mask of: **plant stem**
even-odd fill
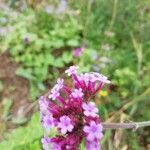
[[[114,24],[116,18],[117,12],[117,10],[118,0],[114,0],[114,4],[112,14],[112,18],[110,24],[110,30],[111,30]]]
[[[136,122],[122,123],[104,123],[106,122],[102,123],[104,129],[133,129],[134,131],[138,129],[139,128],[150,126],[150,121],[146,121],[142,122]]]

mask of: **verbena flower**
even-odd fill
[[[73,56],[76,57],[80,57],[80,56],[83,52],[84,51],[84,47],[81,47],[77,48],[73,50]]]
[[[110,82],[106,77],[98,73],[94,72],[79,74],[77,72],[78,67],[72,66],[66,70],[67,74],[72,77],[73,87],[66,86],[63,79],[58,79],[56,84],[49,93],[48,96],[42,96],[39,101],[41,118],[41,121],[46,132],[50,134],[51,128],[55,127],[57,131],[56,136],[50,138],[48,135],[42,139],[43,148],[46,150],[78,150],[82,141],[85,139],[86,141],[86,150],[99,150],[100,148],[99,143],[103,136],[102,130],[101,119],[98,115],[98,109],[92,99],[99,90],[101,90],[104,84]]]
[[[49,150],[50,149],[50,145],[49,144],[51,140],[50,138],[45,136],[45,137],[42,138],[41,141],[43,145],[43,147],[45,150]]]
[[[74,74],[78,74],[77,73],[78,66],[71,66],[71,67],[64,72],[67,73],[69,77],[70,76]]]
[[[97,125],[95,121],[91,121],[89,126],[85,126],[83,130],[84,130],[85,133],[87,133],[87,137],[86,137],[88,141],[100,140],[103,136],[102,131],[102,126],[99,122]]]
[[[60,117],[60,123],[59,121],[58,126],[61,130],[61,133],[64,134],[66,134],[68,132],[66,131],[71,132],[72,131],[74,127],[71,122],[71,119],[67,116],[63,115],[65,116]]]
[[[44,116],[43,114],[42,123],[45,129],[49,129],[53,127],[54,127],[54,119],[52,115],[53,114],[45,114]]]
[[[83,93],[81,88],[77,89],[74,89],[72,93],[71,94],[72,97],[75,98],[82,98],[84,94]]]
[[[94,102],[90,102],[87,104],[88,103],[84,103],[83,102],[82,107],[84,111],[84,115],[88,117],[89,116],[94,117],[98,114],[95,113],[98,113],[98,109],[95,104]]]

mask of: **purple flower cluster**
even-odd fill
[[[77,72],[78,67],[72,66],[65,72],[72,77],[73,82],[73,88],[65,85],[63,79],[58,79],[56,84],[49,93],[48,96],[44,96],[40,97],[39,103],[40,107],[41,119],[42,124],[45,129],[47,134],[42,140],[43,148],[46,150],[78,150],[83,139],[87,140],[86,141],[86,150],[100,150],[100,146],[99,143],[103,136],[102,130],[103,128],[101,124],[101,120],[98,114],[98,109],[93,101],[90,101],[95,94],[102,88],[105,83],[110,83],[110,81],[104,76],[98,73],[94,72],[89,73],[79,74]],[[50,133],[51,128],[56,128],[57,132],[56,136],[51,138],[47,135]]]

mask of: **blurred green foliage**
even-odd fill
[[[43,90],[45,89],[43,83],[46,79],[47,80],[54,78],[58,75],[54,71],[55,67],[59,68],[63,68],[64,66],[72,61],[72,55],[70,51],[70,47],[75,47],[80,45],[81,40],[80,33],[82,26],[78,23],[76,18],[69,19],[69,16],[61,16],[61,17],[54,15],[55,16],[49,15],[44,11],[40,9],[37,13],[31,10],[30,11],[20,15],[18,17],[16,20],[17,24],[12,22],[14,28],[10,35],[6,39],[4,43],[4,49],[9,49],[10,53],[16,62],[22,63],[22,67],[18,69],[16,73],[24,77],[30,81],[31,89],[31,93],[32,99],[36,99],[37,93],[39,93],[38,89]],[[51,74],[48,73],[51,72]]]
[[[40,138],[42,137],[43,133],[42,127],[41,127],[40,123],[39,114],[37,113],[35,113],[32,117],[30,122],[29,122],[27,126],[23,127],[19,127],[19,128],[13,130],[11,134],[9,133],[5,135],[7,140],[4,140],[4,141],[0,143],[0,148],[4,150],[32,150],[34,149],[39,150],[41,149]]]
[[[13,101],[9,98],[5,98],[3,101],[3,116],[4,120],[7,120],[9,117],[9,111],[12,105]]]
[[[0,16],[7,18],[8,21],[0,23],[3,27],[8,25],[13,27],[13,29],[6,37],[1,39],[2,50],[8,50],[14,60],[21,64],[19,69],[15,73],[29,80],[30,84],[30,94],[33,100],[40,94],[40,90],[45,90],[47,84],[52,85],[56,78],[61,74],[65,67],[74,64],[81,66],[81,71],[97,71],[102,73],[108,75],[112,82],[112,86],[109,87],[109,96],[103,98],[100,107],[100,113],[103,119],[108,119],[109,113],[113,112],[117,112],[118,109],[129,101],[135,101],[135,103],[125,112],[128,119],[132,119],[138,121],[147,120],[149,117],[148,100],[150,93],[144,91],[149,91],[150,79],[149,81],[150,65],[149,59],[150,57],[150,13],[148,10],[148,0],[139,0],[111,0],[107,1],[103,0],[77,0],[75,1],[71,0],[69,3],[69,9],[64,13],[58,14],[54,13],[48,14],[43,8],[38,10],[28,9],[22,13],[18,13],[16,18],[12,20],[8,13],[0,12]],[[39,133],[41,134],[35,138],[31,136],[30,137],[28,142],[18,144],[19,146],[14,149],[22,149],[27,145],[28,149],[39,149],[39,139],[43,133]],[[142,147],[139,143],[138,139],[135,139],[139,133],[135,133],[134,136],[128,139],[125,144],[128,143],[131,149],[141,149]],[[73,48],[85,46],[85,49],[79,58],[75,58],[72,54]],[[113,135],[109,132],[107,132],[104,143]],[[127,136],[132,134],[127,132],[126,135]],[[38,130],[39,126],[37,122],[38,127],[34,130]],[[26,129],[21,128],[22,132]],[[140,96],[144,94],[144,98]]]

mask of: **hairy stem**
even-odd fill
[[[134,131],[138,129],[139,128],[150,126],[150,121],[145,121],[143,122],[136,122],[122,123],[104,123],[106,122],[102,123],[102,124],[105,130],[106,129],[133,129]]]

